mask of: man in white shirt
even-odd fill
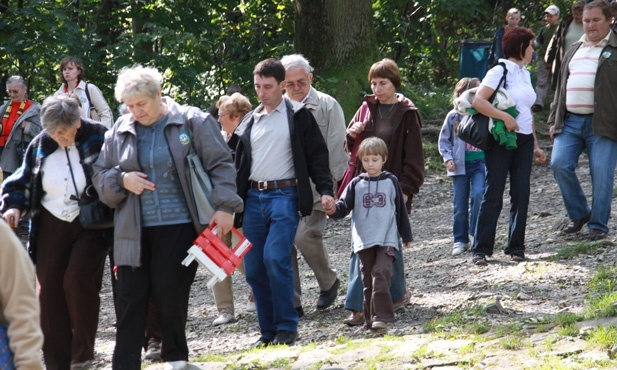
[[[578,233],[587,222],[590,240],[604,239],[608,233],[608,223],[613,192],[614,172],[617,162],[617,33],[611,29],[612,16],[609,3],[601,0],[594,0],[585,6],[583,13],[583,26],[585,33],[565,54],[556,92],[548,122],[554,143],[551,164],[554,176],[560,188],[566,209],[571,222],[564,230],[567,234]],[[593,185],[591,206],[590,208],[575,172],[580,154],[588,149],[590,173]]]
[[[255,90],[261,103],[253,112],[247,114],[236,130],[239,140],[236,150],[237,185],[238,193],[245,201],[244,213],[236,215],[236,226],[243,225],[244,234],[254,245],[244,258],[246,279],[253,291],[261,335],[253,347],[263,347],[271,344],[282,344],[293,345],[298,337],[297,327],[298,315],[294,305],[294,286],[291,253],[299,218],[310,215],[313,207],[312,181],[321,197],[322,208],[327,209],[334,206],[333,185],[328,164],[328,149],[312,114],[298,103],[283,97],[285,85],[285,69],[280,61],[275,59],[267,59],[257,64],[253,72]]]

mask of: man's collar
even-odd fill
[[[286,100],[283,96],[283,98],[279,104],[274,110],[269,113],[266,112],[263,104],[260,104],[256,109],[254,115],[255,121],[257,121],[262,118],[260,117],[266,116],[274,112],[274,111],[278,111],[282,113],[285,113],[287,109],[285,102]]]
[[[608,44],[609,39],[610,39],[611,32],[610,28],[609,31],[605,37],[595,44],[593,45],[600,45],[602,46]],[[579,40],[585,46],[591,45],[590,44],[590,43],[587,39],[587,35],[584,33]]]

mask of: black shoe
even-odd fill
[[[271,343],[272,342],[268,339],[263,337],[261,337],[250,347],[253,348],[264,348],[270,345]]]
[[[472,259],[472,263],[475,265],[480,266],[484,266],[488,264],[488,263],[485,256],[481,254],[475,254]]]
[[[526,260],[525,256],[523,252],[517,252],[519,253],[514,253],[509,256],[511,256],[511,260],[515,262],[523,262]]]
[[[288,331],[282,330],[277,333],[277,334],[272,342],[273,345],[287,345],[291,346],[295,344],[295,343],[298,338],[298,332],[296,331]]]
[[[578,233],[586,223],[588,223],[591,217],[591,212],[590,212],[582,219],[577,221],[573,221],[569,223],[567,227],[563,231],[567,234]]]
[[[298,315],[298,319],[299,319],[303,317],[304,317],[305,313],[302,306],[295,307],[296,310]]]
[[[608,234],[598,229],[591,229],[589,233],[589,239],[593,241],[604,239],[606,238]]]
[[[317,309],[322,310],[327,308],[333,304],[338,294],[338,290],[340,286],[340,281],[337,277],[335,281],[329,290],[325,291],[321,291],[317,304]]]

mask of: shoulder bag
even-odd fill
[[[350,153],[350,158],[348,163],[348,167],[345,171],[342,178],[337,183],[337,187],[336,192],[337,198],[340,198],[344,190],[351,181],[356,175],[356,169],[358,160],[357,155],[358,149],[360,144],[363,139],[363,133],[358,133],[355,138],[354,144]],[[361,107],[360,116],[360,121],[363,122],[365,121],[367,117],[369,112],[367,103],[363,102]]]
[[[0,325],[0,370],[15,370],[14,360],[14,356],[10,348],[9,344],[8,329],[7,325]]]
[[[457,127],[457,136],[462,140],[470,144],[479,149],[486,151],[490,149],[494,142],[493,136],[489,131],[489,117],[480,113],[476,113],[472,115],[465,115]],[[496,95],[498,90],[502,84],[506,89],[506,81],[507,69],[504,62],[499,63],[504,69],[503,75],[496,89],[489,99],[489,102],[492,103]]]
[[[191,107],[188,107],[183,113],[183,118],[190,132],[191,138],[191,152],[187,157],[191,185],[193,197],[197,210],[199,222],[202,225],[208,225],[213,216],[216,211],[216,208],[212,199],[212,192],[213,188],[212,183],[207,173],[204,169],[200,159],[196,153],[193,145],[192,128],[192,123],[188,117],[188,111]]]
[[[86,83],[85,91],[87,100],[89,104],[89,118],[94,121],[101,122],[100,116],[98,112],[92,103],[89,92],[89,83]]]
[[[97,230],[110,228],[114,226],[113,219],[113,210],[99,200],[97,192],[92,185],[87,186],[82,195],[80,197],[76,184],[69,156],[67,148],[65,151],[69,165],[69,167],[76,194],[74,199],[76,199],[80,208],[79,219],[84,229]]]

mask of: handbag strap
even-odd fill
[[[350,154],[350,164],[356,167],[357,161],[357,155],[361,141],[363,140],[363,133],[361,132],[356,135],[354,143],[352,150]],[[360,119],[363,123],[365,121],[368,115],[369,110],[368,105],[365,100],[362,104],[360,112]]]
[[[69,154],[68,149],[68,147],[65,147],[65,152],[67,159],[71,176],[72,181],[75,189],[77,199],[81,198],[80,197],[80,195],[76,185],[76,183],[73,172]]]
[[[502,66],[504,70],[502,77],[497,87],[491,96],[488,101],[492,104],[501,85],[503,84],[504,89],[507,89],[507,84],[506,80],[507,72],[507,68],[504,62],[501,62],[497,64],[501,66]]]

